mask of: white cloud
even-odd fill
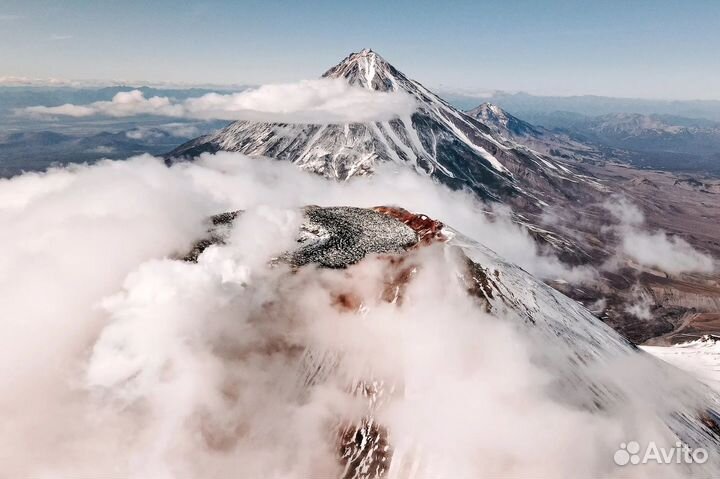
[[[645,221],[644,215],[640,209],[626,198],[624,197],[618,196],[606,201],[602,206],[611,213],[623,226],[641,226]]]
[[[551,347],[518,321],[489,316],[457,280],[459,271],[441,248],[421,248],[412,260],[419,264],[401,305],[379,302],[385,278],[382,261],[370,259],[346,271],[267,267],[270,259],[293,245],[300,204],[357,205],[397,204],[438,218],[493,247],[526,248],[521,230],[503,222],[487,222],[470,196],[447,189],[408,171],[333,183],[284,163],[222,153],[171,166],[148,156],[27,174],[0,182],[0,316],[4,330],[0,338],[0,408],[3,412],[0,475],[4,477],[61,477],[202,478],[231,476],[300,478],[341,476],[329,429],[341,419],[355,418],[367,404],[367,398],[347,395],[348,379],[362,372],[408,393],[395,395],[376,416],[390,428],[397,455],[418,467],[416,477],[506,477],[544,477],[611,476],[611,456],[621,440],[667,437],[657,417],[686,403],[672,397],[682,391],[694,400],[700,397],[690,382],[675,383],[673,373],[664,374],[643,355],[623,355],[618,364],[584,365],[560,340]],[[586,367],[623,400],[600,412],[571,403],[575,392],[562,381],[556,364]],[[233,209],[246,209],[233,228],[227,245],[208,248],[194,265],[171,259],[207,233],[206,216]],[[318,357],[338,358],[327,382],[302,389],[301,373]],[[331,299],[342,291],[358,292],[365,302],[362,316],[337,310]],[[623,470],[623,477],[647,477],[645,470]],[[319,354],[302,357],[304,346]]]
[[[131,139],[138,140],[145,140],[155,138],[159,138],[163,136],[161,133],[154,129],[150,128],[138,128],[136,129],[130,130],[125,133],[126,137]]]
[[[199,128],[195,125],[183,123],[167,123],[169,124],[160,125],[156,127],[158,128],[174,137],[183,138],[192,138],[198,136],[200,132]]]
[[[415,99],[403,92],[381,92],[351,86],[341,79],[320,79],[303,81],[297,83],[267,85],[237,93],[223,94],[211,93],[195,98],[178,101],[165,97],[146,98],[140,90],[119,93],[110,101],[100,101],[85,105],[67,104],[55,107],[35,106],[24,108],[19,112],[33,116],[63,116],[84,117],[98,115],[121,117],[150,114],[163,116],[205,119],[243,120],[267,122],[308,123],[342,123],[384,121],[401,116],[409,116],[416,108]]]
[[[102,154],[107,154],[111,153],[115,151],[115,148],[111,146],[105,145],[101,145],[92,149],[91,151]]]
[[[73,85],[73,82],[64,80],[50,78],[42,79],[18,76],[0,76],[0,86],[7,86],[62,86]]]
[[[620,241],[620,251],[642,266],[657,268],[669,274],[676,274],[693,272],[710,273],[714,271],[716,266],[712,257],[698,251],[682,238],[671,236],[662,230],[652,231],[646,231],[644,214],[638,207],[622,197],[617,197],[607,201],[603,206],[621,223],[613,228],[619,237]]]
[[[608,302],[606,298],[602,297],[590,304],[586,305],[587,309],[591,311],[595,315],[599,317],[604,313],[607,308]]]
[[[638,230],[630,230],[623,235],[622,242],[623,251],[639,263],[647,266],[659,268],[668,273],[674,274],[686,272],[693,272],[710,273],[714,271],[713,259],[709,256],[698,251],[681,238],[668,236],[664,231],[650,233]]]
[[[54,107],[36,106],[24,108],[22,111],[32,116],[60,116],[83,117],[98,115],[105,115],[115,117],[124,117],[137,115],[160,114],[175,116],[181,116],[182,111],[181,107],[172,105],[170,99],[166,97],[152,97],[147,100],[139,89],[126,92],[118,92],[111,101],[100,101],[85,105],[66,104]]]
[[[636,285],[633,289],[633,302],[625,307],[625,311],[639,319],[644,320],[649,320],[653,318],[651,309],[655,304],[652,298],[648,293],[644,291],[640,285]]]
[[[198,136],[200,133],[200,129],[196,126],[192,124],[182,123],[170,123],[162,125],[158,125],[150,127],[141,126],[126,132],[126,136],[131,139],[140,140],[146,140],[156,138],[162,138],[164,133],[177,138],[192,138]]]
[[[61,41],[68,40],[73,38],[73,35],[69,35],[65,34],[65,35],[58,34],[54,34],[50,36],[50,39],[54,41]]]
[[[646,298],[643,302],[635,303],[625,308],[625,311],[639,319],[646,320],[652,319],[652,314],[649,308],[655,304],[651,301]]]

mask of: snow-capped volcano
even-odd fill
[[[418,104],[414,114],[382,122],[339,124],[304,124],[235,122],[218,132],[192,140],[170,153],[170,157],[194,157],[203,152],[236,151],[251,155],[269,157],[293,162],[302,168],[330,178],[344,180],[353,176],[373,173],[380,162],[391,162],[410,167],[424,175],[430,175],[455,188],[469,188],[483,198],[497,200],[518,199],[525,205],[540,205],[545,197],[569,197],[583,190],[575,187],[580,183],[586,186],[585,179],[571,171],[569,167],[499,135],[480,120],[472,117],[453,107],[418,82],[407,77],[372,50],[366,49],[349,56],[323,74],[324,78],[341,79],[356,87],[384,92],[399,92],[412,96]]]
[[[388,63],[379,55],[370,49],[364,49],[357,53],[352,53],[340,63],[323,74],[324,78],[343,78],[351,84],[373,90],[382,91],[412,90],[413,87],[405,76]]]

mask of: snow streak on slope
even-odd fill
[[[424,175],[431,175],[456,188],[467,187],[485,198],[498,200],[510,197],[521,197],[533,204],[541,204],[543,197],[572,194],[572,184],[583,180],[568,169],[545,158],[538,158],[534,152],[498,135],[481,122],[459,111],[415,81],[408,78],[371,49],[352,54],[324,74],[325,78],[342,79],[355,86],[382,92],[404,92],[417,101],[417,111],[410,116],[383,122],[346,124],[310,125],[235,122],[219,132],[191,141],[169,154],[175,157],[191,157],[205,151],[236,151],[255,156],[267,156],[295,163],[303,168],[330,178],[344,180],[352,176],[372,173],[379,162],[392,162],[407,166]]]

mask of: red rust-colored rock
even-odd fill
[[[398,220],[410,227],[418,234],[421,243],[428,243],[434,241],[446,241],[447,239],[442,233],[443,223],[432,219],[423,214],[416,214],[402,208],[397,207],[380,206],[372,208],[376,212],[389,216]]]

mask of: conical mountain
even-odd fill
[[[168,156],[186,158],[196,156],[202,152],[235,151],[254,156],[264,156],[292,162],[302,168],[333,179],[344,180],[352,176],[373,173],[380,162],[391,162],[412,168],[420,174],[429,175],[454,188],[468,188],[484,199],[507,201],[532,209],[553,198],[565,198],[587,194],[589,183],[567,166],[503,137],[480,120],[456,109],[415,80],[410,79],[374,51],[367,49],[350,55],[322,75],[327,78],[340,78],[357,87],[380,91],[403,91],[417,100],[417,109],[412,115],[381,122],[338,124],[295,124],[236,121],[218,132],[195,139],[174,150]]]

